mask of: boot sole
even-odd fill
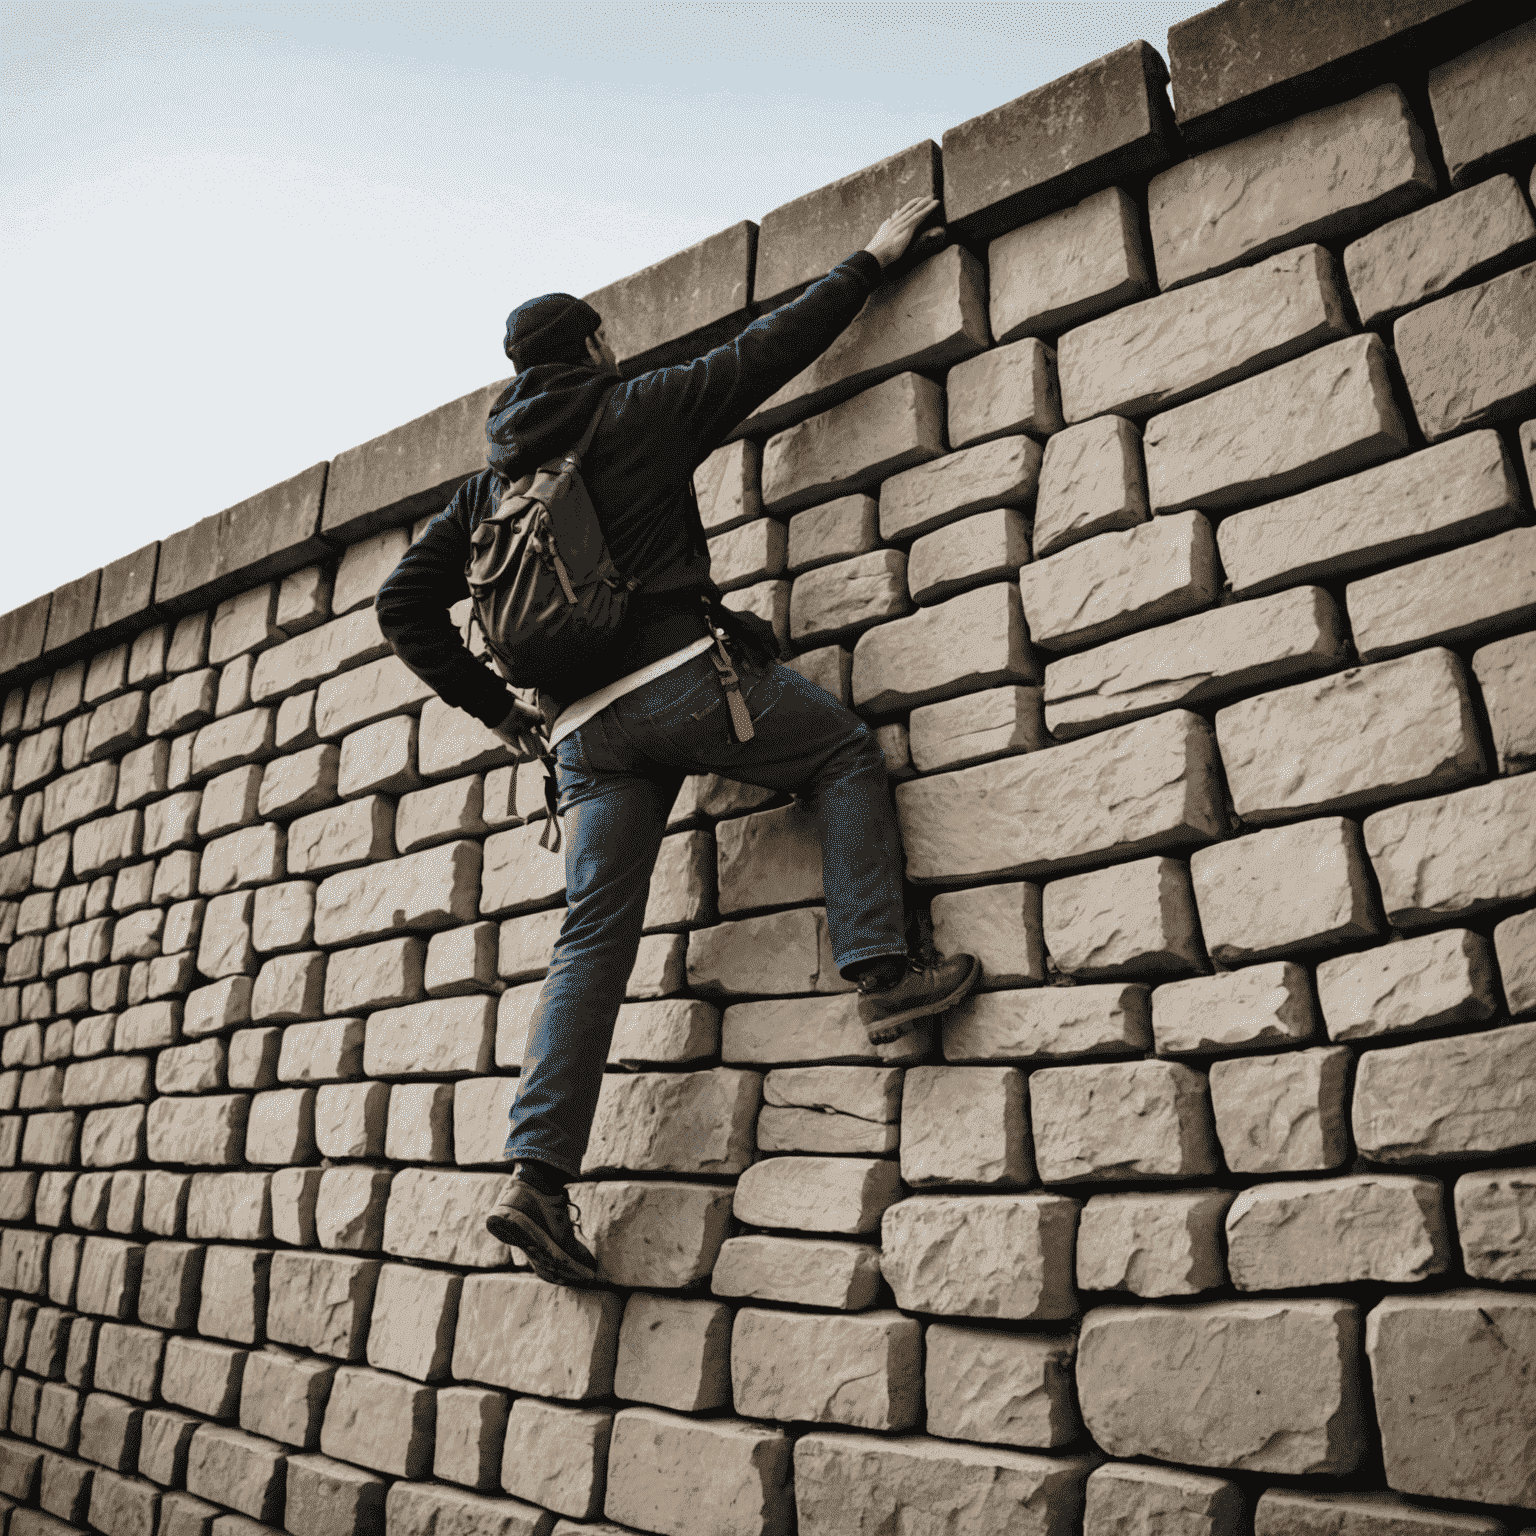
[[[881,1020],[878,1025],[868,1026],[867,1034],[872,1044],[879,1045],[891,1043],[910,1033],[918,1021],[944,1011],[958,1003],[974,988],[981,975],[981,962],[973,956],[969,972],[952,991],[942,998],[907,1009]]]
[[[517,1212],[493,1214],[486,1219],[486,1228],[497,1240],[520,1249],[526,1254],[538,1277],[552,1283],[572,1285],[586,1284],[596,1279],[596,1271],[585,1266],[568,1254],[535,1222]]]

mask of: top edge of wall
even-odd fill
[[[1503,32],[1519,17],[1476,0],[1262,0],[1225,0],[1169,29],[1170,65],[1145,41],[1136,41],[948,130],[940,146],[927,139],[769,211],[758,224],[747,219],[586,296],[603,316],[624,376],[687,359],[734,336],[752,318],[791,298],[860,246],[893,208],[914,195],[939,199],[919,255],[933,254],[950,238],[976,246],[1123,181],[1144,178],[1183,157],[1354,95],[1406,72],[1421,73]],[[189,612],[445,506],[456,488],[484,465],[484,422],[506,379],[466,394],[227,509],[0,615],[0,691],[166,618]]]

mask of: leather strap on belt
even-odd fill
[[[720,633],[715,633],[715,649],[708,653],[716,669],[725,692],[736,740],[741,744],[750,741],[755,736],[755,729],[740,689],[739,679]]]

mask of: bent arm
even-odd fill
[[[475,477],[457,492],[446,510],[436,517],[381,586],[374,603],[380,628],[396,655],[448,704],[466,711],[494,730],[513,712],[515,700],[504,681],[470,653],[449,616],[449,609],[468,595],[465,572],[470,553],[470,509],[477,496],[489,498],[489,473]]]

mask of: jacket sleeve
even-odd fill
[[[513,709],[514,698],[504,681],[470,653],[449,616],[449,609],[468,596],[465,570],[470,552],[471,505],[480,497],[489,497],[489,473],[474,477],[455,494],[447,509],[433,520],[381,586],[374,603],[381,631],[398,657],[448,704],[467,711],[490,728],[500,724]]]
[[[820,356],[853,321],[882,278],[879,260],[862,249],[850,256],[794,300],[757,319],[731,340],[694,361],[641,374],[622,392],[621,415],[632,409],[677,433],[680,447],[686,447],[690,469],[718,446],[728,432]]]

